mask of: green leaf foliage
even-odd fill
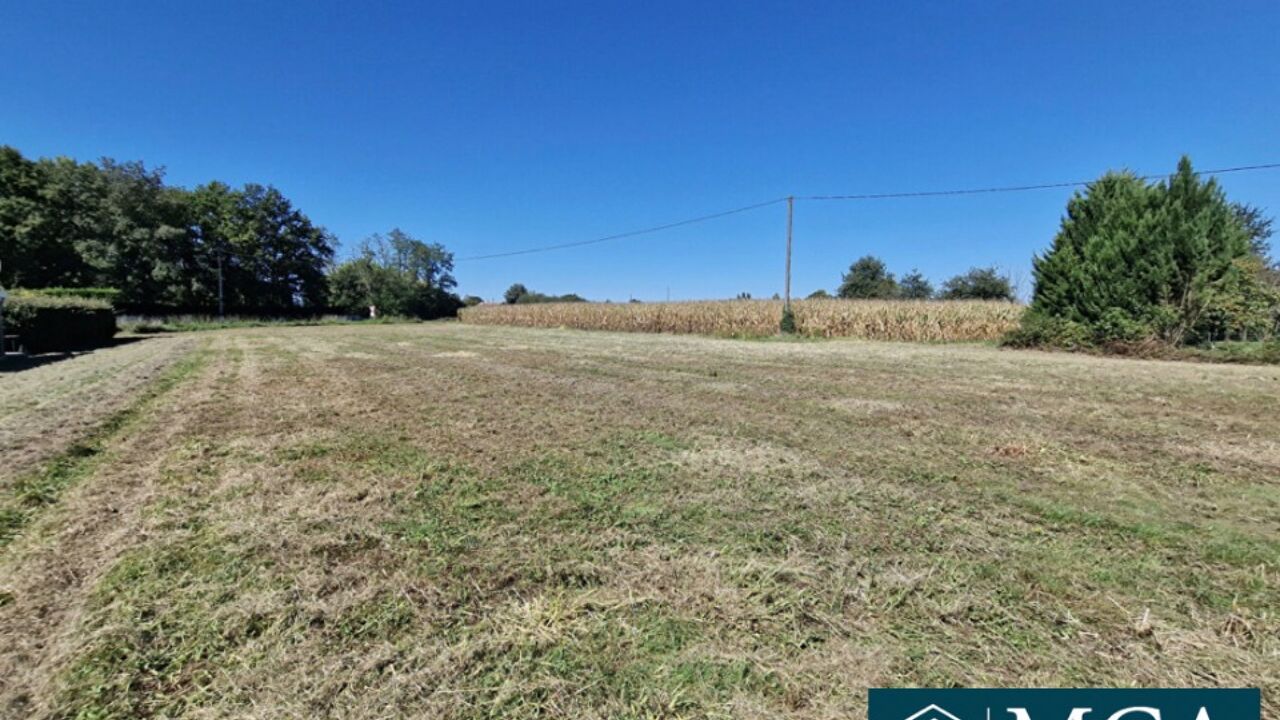
[[[972,268],[963,274],[955,276],[944,283],[940,295],[943,300],[1001,300],[1013,302],[1016,298],[1013,286],[1009,278],[994,267]]]
[[[926,300],[934,297],[934,287],[924,275],[914,268],[912,271],[903,277],[900,283],[900,297],[907,299]]]
[[[854,262],[843,276],[837,294],[840,298],[861,299],[886,299],[898,297],[900,290],[893,274],[888,271],[884,262],[875,256],[867,255]]]
[[[438,244],[429,244],[416,239],[397,228],[385,236],[375,235],[364,241],[360,256],[337,266],[330,275],[331,301],[334,306],[352,314],[365,314],[374,306],[380,315],[411,316],[426,319],[454,316],[463,303],[451,290],[457,285],[453,275],[453,255]]]
[[[12,295],[3,304],[4,334],[18,336],[19,342],[28,352],[37,353],[88,349],[110,343],[117,330],[115,316],[110,304],[101,300],[72,297],[57,297],[43,296],[24,292]]]
[[[795,334],[797,329],[795,317],[792,309],[789,305],[783,308],[779,329],[781,333],[789,335]]]
[[[530,290],[524,285],[520,283],[515,283],[504,292],[504,301],[508,304],[529,304],[575,302],[587,302],[585,298],[575,293],[571,293],[563,295],[550,295]]]
[[[67,158],[29,160],[13,148],[0,145],[0,285],[30,288],[116,288],[116,308],[137,313],[209,312],[217,309],[219,269],[227,311],[272,314],[324,311],[327,295],[326,271],[336,240],[325,229],[315,225],[276,188],[251,183],[237,190],[217,181],[190,190],[165,184],[162,170],[149,169],[139,162],[80,162]]]
[[[1052,344],[1129,342],[1155,340],[1174,345],[1200,342],[1244,329],[1259,334],[1275,303],[1264,290],[1260,279],[1264,265],[1254,255],[1256,227],[1251,231],[1238,207],[1230,204],[1215,180],[1202,181],[1184,156],[1176,173],[1165,182],[1149,183],[1129,172],[1108,173],[1071,199],[1059,231],[1047,253],[1033,260],[1035,289],[1022,340],[1038,335]],[[1067,342],[1052,342],[1050,329],[1064,336]]]

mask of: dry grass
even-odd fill
[[[461,321],[472,324],[661,333],[683,333],[728,336],[765,336],[777,334],[783,307],[781,300],[737,300],[727,301],[610,304],[606,303],[560,303],[517,305],[483,305],[461,310]],[[793,304],[798,334],[813,337],[843,337],[873,340],[943,342],[996,340],[1017,325],[1024,307],[1004,302],[960,301],[855,301],[831,299],[796,300]]]
[[[42,462],[60,453],[135,400],[142,388],[159,377],[193,347],[192,339],[175,340],[166,338],[128,343],[109,350],[82,355],[71,360],[50,361],[33,368],[7,373],[0,366],[0,448],[4,448],[4,462],[0,464],[0,489],[7,487],[14,478],[29,472]],[[17,364],[23,359],[11,357],[2,362]]]
[[[868,685],[1025,685],[1262,686],[1268,713],[1280,685],[1280,567],[1279,368],[1194,365],[1005,351],[987,347],[862,343],[748,343],[692,337],[427,325],[240,330],[212,333],[201,364],[116,435],[102,459],[0,553],[0,717],[857,717],[864,713]]]

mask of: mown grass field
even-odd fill
[[[483,327],[450,324],[241,329],[148,340],[1,376],[0,501],[14,519],[0,554],[0,717],[197,717],[863,717],[870,686],[1262,686],[1266,714],[1275,714],[1280,674],[1280,368],[1152,362],[959,346],[851,342],[757,343],[694,337]]]

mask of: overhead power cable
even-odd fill
[[[1094,181],[1073,181],[1030,185],[948,190],[860,194],[848,195],[827,195],[797,196],[796,199],[813,200],[865,200],[964,195],[1015,192],[1084,186]],[[1196,171],[1196,175],[1213,175],[1245,171],[1280,168],[1280,163],[1271,163],[1200,171]],[[1138,176],[1145,181],[1166,178],[1167,174]]]
[[[458,262],[501,258],[538,253],[590,245],[639,236],[703,222],[786,202],[789,197],[780,197],[771,200],[742,207],[651,227],[586,240],[541,246],[511,251],[457,258]],[[1012,186],[926,191],[829,195],[794,196],[794,200],[870,200],[972,195],[1017,192],[1085,186],[1095,181],[1087,180]],[[1268,163],[1198,171],[1197,175],[1213,175],[1280,168],[1280,163]],[[1138,176],[1145,181],[1167,178],[1168,174]]]
[[[537,247],[520,250],[459,258],[458,261],[479,260],[515,256],[594,244],[642,235],[706,221],[761,208],[787,201],[786,196],[738,208],[661,225],[587,240]]]

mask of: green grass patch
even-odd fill
[[[122,557],[96,586],[90,598],[87,636],[60,680],[59,717],[90,718],[135,717],[171,717],[194,711],[213,696],[213,686],[229,662],[252,662],[251,655],[234,652],[282,626],[277,618],[253,612],[231,612],[227,605],[248,591],[265,589],[264,563],[252,554],[236,550],[234,539],[216,534],[202,525],[183,536],[162,544],[141,546]]]

